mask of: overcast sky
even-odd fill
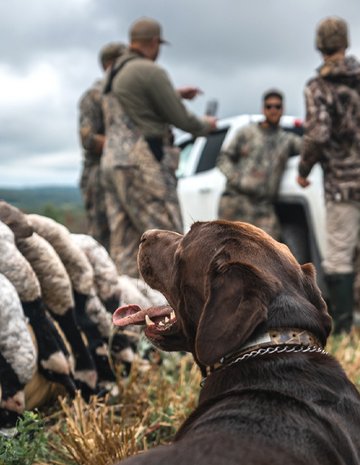
[[[77,185],[81,169],[81,153],[78,136],[78,102],[80,95],[102,74],[98,62],[98,52],[104,43],[116,40],[127,42],[128,25],[141,16],[150,16],[162,22],[164,35],[172,44],[162,48],[158,63],[167,70],[175,86],[193,84],[203,89],[205,94],[187,106],[198,115],[203,114],[207,100],[215,98],[219,101],[219,118],[244,113],[259,113],[261,93],[266,89],[275,86],[284,90],[286,97],[286,113],[304,117],[303,89],[306,80],[312,76],[320,61],[320,56],[314,49],[314,31],[319,20],[330,15],[338,15],[347,20],[350,28],[350,53],[360,57],[360,0],[107,0],[0,0],[0,187],[16,187],[42,185]]]

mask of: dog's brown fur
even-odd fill
[[[217,221],[194,224],[186,236],[167,231],[151,230],[143,235],[138,258],[141,273],[147,283],[164,294],[176,315],[176,321],[167,331],[149,327],[145,332],[150,340],[163,350],[191,351],[203,374],[206,367],[237,350],[251,339],[273,328],[297,328],[311,332],[324,346],[331,328],[331,321],[324,301],[316,284],[314,268],[309,264],[300,266],[286,246],[275,241],[261,230],[245,223]],[[283,465],[310,464],[315,465],[360,464],[360,396],[339,365],[332,357],[322,353],[275,353],[247,359],[213,372],[207,378],[199,400],[199,406],[181,427],[173,444],[159,448],[124,461],[124,465],[238,464],[259,465],[271,463]]]

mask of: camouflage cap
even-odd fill
[[[102,47],[99,53],[99,59],[102,66],[104,69],[107,62],[112,61],[116,59],[122,55],[126,50],[127,48],[125,44],[118,42],[112,42],[107,44]]]
[[[138,40],[148,40],[158,36],[159,42],[163,44],[168,44],[169,42],[165,40],[162,36],[162,30],[161,26],[159,22],[151,18],[143,17],[134,22],[130,28],[129,33],[131,43],[132,42]]]
[[[334,16],[323,19],[318,25],[316,33],[316,48],[322,53],[330,55],[336,52],[341,49],[345,49],[349,46],[348,35],[348,30],[347,23],[342,19],[338,17]]]

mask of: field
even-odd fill
[[[199,370],[189,355],[161,353],[161,363],[153,362],[149,370],[143,371],[141,364],[134,364],[130,377],[125,379],[118,375],[116,384],[105,398],[93,398],[88,404],[78,395],[75,400],[59,399],[56,404],[38,412],[28,412],[18,426],[18,434],[10,439],[0,435],[0,465],[110,465],[119,460],[155,446],[169,442],[180,425],[197,404],[201,380]],[[73,232],[83,232],[85,228],[85,218],[79,189],[44,188],[42,189],[10,190],[0,189],[0,197],[26,212],[33,212],[48,216],[65,225]],[[360,329],[348,337],[330,338],[327,349],[332,354],[340,361],[349,377],[360,391]]]
[[[0,199],[2,199],[26,213],[35,213],[47,216],[63,224],[75,233],[86,232],[86,225],[85,214],[80,190],[76,187],[43,187],[15,189],[0,188]]]
[[[0,443],[0,465],[109,465],[128,456],[135,454],[159,444],[167,443],[173,436],[179,426],[196,405],[199,392],[200,374],[191,356],[176,354],[161,354],[162,364],[154,363],[149,370],[145,371],[135,364],[128,379],[119,378],[113,392],[102,399],[93,398],[87,405],[78,395],[72,402],[62,399],[50,410],[28,415],[20,426],[21,433],[14,439]],[[330,338],[327,348],[341,363],[351,379],[360,390],[360,334],[355,332],[347,337]]]

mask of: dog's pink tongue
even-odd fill
[[[134,324],[145,324],[145,317],[147,314],[150,318],[155,317],[167,316],[171,314],[172,308],[168,305],[157,307],[151,307],[147,309],[141,309],[138,305],[132,304],[130,305],[125,305],[115,310],[112,317],[114,325],[123,327]]]

